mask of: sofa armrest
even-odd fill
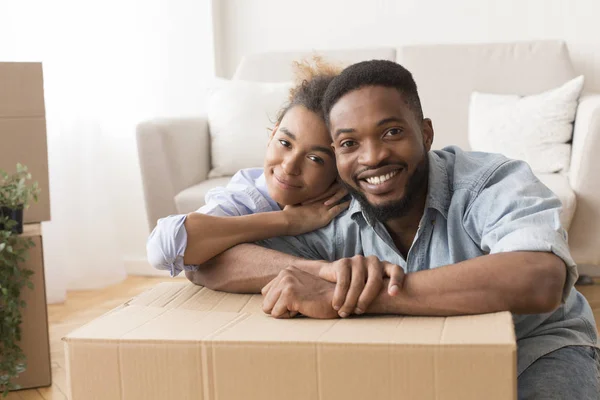
[[[600,94],[592,94],[581,97],[575,121],[572,148],[572,155],[569,176],[570,184],[577,197],[577,206],[569,232],[569,241],[573,257],[577,263],[600,265],[600,247],[598,243],[600,236],[600,100]]]
[[[197,118],[157,119],[140,123],[137,127],[136,134],[147,218],[150,230],[154,228],[158,219],[170,215],[177,213],[174,197],[182,190],[207,179],[210,166],[210,144],[207,117]]]

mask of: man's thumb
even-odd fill
[[[403,282],[402,281],[404,276],[404,272],[400,266],[390,263],[386,263],[385,271],[390,280],[389,281],[388,293],[393,296],[397,295],[399,292]]]

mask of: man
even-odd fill
[[[236,291],[256,291],[263,283],[264,311],[276,317],[290,317],[298,313],[317,318],[345,317],[351,314],[374,313],[442,316],[507,311],[513,312],[518,345],[519,399],[599,399],[597,334],[591,309],[585,299],[573,286],[577,276],[576,266],[569,253],[565,232],[559,222],[560,202],[533,174],[526,163],[491,154],[464,152],[454,146],[440,151],[430,151],[434,136],[432,121],[423,117],[416,85],[411,74],[400,65],[387,61],[369,61],[350,66],[334,79],[327,90],[323,106],[332,137],[340,179],[355,198],[348,210],[324,229],[295,238],[281,238],[263,242],[263,246],[314,259],[308,260],[251,245],[242,245],[228,251],[208,264],[186,273],[190,280],[211,287]],[[406,275],[389,285],[376,271],[390,271],[389,264],[401,266]],[[293,252],[299,242],[308,252]]]

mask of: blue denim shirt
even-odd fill
[[[559,216],[561,205],[557,197],[537,179],[526,163],[509,159],[496,154],[465,152],[455,147],[449,147],[442,150],[429,152],[430,167],[428,195],[425,209],[418,231],[406,259],[401,255],[384,226],[377,221],[368,221],[358,202],[353,200],[349,208],[327,226],[317,231],[296,237],[281,237],[260,241],[261,245],[304,258],[334,260],[359,254],[376,256],[380,259],[400,265],[408,273],[447,265],[488,254],[516,251],[541,251],[552,252],[564,260],[568,270],[562,305],[552,313],[529,315],[513,315],[518,343],[518,374],[542,356],[567,345],[597,345],[597,335],[593,314],[587,301],[573,286],[577,276],[576,266],[569,253],[566,233],[560,223]],[[217,189],[207,200],[207,207],[198,211],[219,215],[241,215],[245,213],[276,210],[276,204],[268,198],[264,177],[256,171],[231,180],[237,188]],[[172,216],[161,220],[148,241],[149,259],[156,268],[171,270],[174,275],[183,269],[195,269],[195,266],[184,266],[182,262],[187,236],[183,227],[184,216]],[[213,202],[218,197],[221,207]]]
[[[508,159],[498,154],[465,152],[456,147],[449,147],[442,150],[429,152],[429,184],[425,210],[413,243],[405,260],[381,222],[368,220],[357,201],[353,200],[349,208],[325,228],[295,238],[302,242],[302,255],[317,259],[334,260],[359,254],[366,256],[374,255],[380,259],[400,265],[408,273],[445,266],[488,254],[517,251],[538,251],[551,252],[563,259],[567,267],[567,278],[563,293],[563,303],[556,311],[547,314],[513,315],[518,346],[518,374],[542,356],[567,345],[597,345],[597,334],[593,313],[587,301],[574,287],[577,276],[576,265],[569,253],[566,233],[561,225],[559,217],[561,203],[553,193],[538,180],[525,162]],[[295,245],[286,238],[264,240],[268,247],[285,249]]]

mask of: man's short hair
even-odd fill
[[[352,91],[368,86],[379,86],[395,88],[399,91],[409,108],[414,112],[415,116],[419,121],[423,119],[423,114],[416,84],[410,72],[398,63],[386,60],[372,60],[356,63],[346,68],[336,77],[331,81],[324,95],[322,105],[325,118],[328,126],[330,125],[329,113],[338,100],[346,94]]]

